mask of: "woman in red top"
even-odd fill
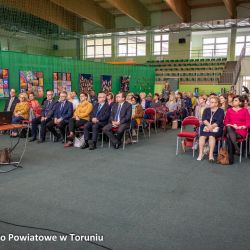
[[[233,155],[233,148],[235,149],[235,153],[239,155],[240,151],[237,141],[237,139],[246,138],[247,134],[247,130],[250,126],[250,116],[248,110],[244,107],[244,103],[240,96],[234,96],[232,104],[232,108],[228,108],[224,121],[224,123],[226,127],[227,133],[227,139],[229,154],[229,160],[231,164],[232,164],[234,160]]]
[[[29,100],[28,104],[29,102],[30,112],[30,120],[35,119],[33,118],[37,118],[41,116],[41,113],[42,109],[38,101],[36,100],[35,99],[34,93],[32,91],[29,95]]]

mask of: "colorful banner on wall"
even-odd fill
[[[63,91],[70,92],[71,92],[71,88],[72,84],[71,79],[71,73],[61,72],[54,72],[53,75],[54,94],[55,95],[59,95],[59,93]]]
[[[32,92],[34,93],[35,97],[42,98],[44,94],[44,79],[43,72],[25,71],[20,71],[20,92],[23,93],[23,92],[28,94]]]
[[[130,89],[130,76],[121,76],[120,81],[121,85],[120,90],[122,92],[128,93]]]
[[[112,92],[112,76],[110,75],[102,75],[101,78],[101,91],[105,93]]]
[[[0,98],[7,97],[9,97],[9,74],[8,69],[0,69]]]
[[[79,75],[80,89],[80,93],[90,93],[91,90],[93,90],[93,75],[91,74],[81,74]]]

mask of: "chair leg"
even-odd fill
[[[193,150],[193,159],[195,155],[195,138],[193,141],[193,148],[192,146]]]
[[[246,141],[245,152],[245,157],[247,160],[248,152],[248,137],[246,137]]]
[[[144,137],[145,139],[146,137],[145,131],[143,127],[143,126],[141,126],[142,128],[143,133]]]
[[[241,164],[242,152],[242,141],[240,144],[240,156],[239,161]]]
[[[157,126],[156,125],[157,123],[156,122],[154,123],[155,127],[155,132],[157,135]]]
[[[123,140],[123,151],[125,149],[126,139],[126,131],[124,131]]]
[[[176,151],[176,155],[178,155],[178,147],[179,141],[179,137],[177,137]]]
[[[139,131],[140,125],[138,125],[137,128],[137,144],[139,141]]]
[[[110,139],[109,140],[109,149],[111,145]]]
[[[149,137],[150,139],[151,131],[151,124],[149,122]]]
[[[218,141],[218,152],[216,153],[219,153],[220,147],[220,141]]]
[[[103,131],[101,134],[102,138],[101,146],[103,149],[104,140],[104,136]]]

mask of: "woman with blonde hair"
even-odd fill
[[[12,123],[15,124],[21,124],[23,120],[28,120],[29,118],[29,111],[30,109],[28,101],[28,97],[26,93],[20,93],[19,96],[19,100],[20,102],[16,104],[13,115],[12,119]],[[13,130],[11,134],[12,137],[16,137],[17,135],[17,130]]]
[[[202,95],[200,96],[199,96],[198,100],[198,104],[195,109],[195,117],[197,117],[201,122],[202,120],[203,113],[206,107],[206,103],[207,97],[206,95]]]
[[[210,98],[210,107],[205,109],[202,116],[202,122],[200,127],[199,148],[199,155],[197,159],[199,161],[203,160],[204,154],[204,146],[207,139],[208,139],[209,147],[209,162],[214,162],[214,157],[213,155],[217,137],[221,137],[223,133],[223,127],[224,113],[223,109],[219,108],[219,98],[216,96]]]
[[[168,111],[166,115],[167,115],[167,119],[170,121],[172,121],[172,119],[173,119],[178,107],[177,105],[175,93],[174,92],[169,95],[169,100],[166,104],[166,106],[168,109]]]

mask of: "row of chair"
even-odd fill
[[[176,154],[177,155],[178,155],[179,149],[179,143],[180,139],[182,141],[186,139],[193,142],[189,145],[192,149],[193,153],[193,158],[195,154],[195,142],[196,144],[199,137],[199,134],[200,122],[196,117],[192,116],[188,116],[182,121],[181,130],[177,135]],[[246,138],[237,139],[237,142],[240,143],[240,154],[239,161],[241,164],[242,158],[242,153],[243,143],[246,143],[245,156],[246,160],[248,155],[248,149],[250,152],[250,133],[247,134]],[[227,139],[224,132],[224,136],[217,138],[216,139],[218,146],[218,152],[219,150],[221,145],[224,144],[224,147]],[[186,129],[191,126],[192,127],[191,131]],[[249,142],[249,150],[248,147],[248,140]]]

